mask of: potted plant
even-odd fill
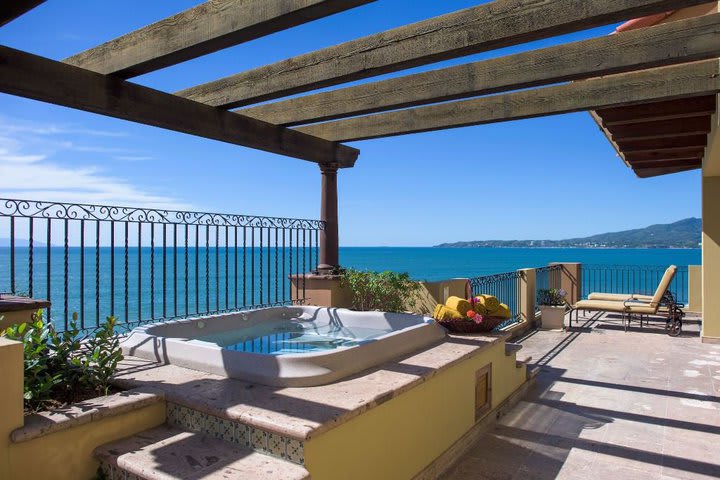
[[[538,291],[538,303],[540,307],[541,315],[541,328],[546,329],[556,330],[564,328],[564,320],[566,305],[565,299],[566,291],[562,289],[550,288],[552,289],[542,289]]]

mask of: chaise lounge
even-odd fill
[[[666,302],[668,289],[677,271],[676,265],[671,265],[665,272],[655,292],[652,296],[647,295],[629,294],[592,293],[588,299],[579,301],[571,306],[570,320],[572,324],[572,310],[576,315],[576,322],[579,318],[579,310],[590,311],[621,313],[624,328],[627,331],[632,315],[639,315],[641,324],[643,315],[656,315],[661,306],[668,306],[667,316],[669,333],[676,335],[680,333],[682,312],[673,300],[671,306]]]

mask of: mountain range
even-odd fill
[[[549,248],[699,248],[701,240],[702,223],[701,219],[692,217],[668,224],[657,224],[642,228],[599,234],[586,237],[561,240],[486,240],[464,241],[436,245],[436,247],[480,248],[485,247],[511,247],[526,248],[530,247]]]
[[[15,238],[15,247],[29,247],[29,240],[25,238]],[[10,238],[4,237],[0,237],[0,247],[10,247],[11,243]],[[35,247],[45,247],[46,244],[37,240],[34,240],[33,245]]]

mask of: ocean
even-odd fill
[[[97,253],[93,247],[85,248],[83,256],[80,247],[69,247],[66,274],[64,247],[50,248],[51,283],[47,285],[47,248],[34,247],[32,267],[32,295],[39,298],[49,298],[53,302],[52,317],[55,324],[64,325],[66,313],[79,312],[84,326],[90,328],[106,316],[113,314],[126,323],[161,317],[180,317],[200,312],[230,310],[237,306],[281,303],[290,299],[290,285],[286,275],[294,271],[308,271],[317,262],[317,249],[309,249],[298,259],[297,250],[266,248],[248,248],[245,254],[246,262],[244,271],[241,249],[236,260],[233,249],[213,248],[196,250],[179,247],[176,254],[168,248],[163,269],[162,249],[129,247],[126,266],[124,248],[115,248],[114,275],[110,275],[111,249],[103,246]],[[613,249],[487,248],[377,247],[342,247],[339,252],[342,266],[365,270],[408,272],[413,279],[431,281],[462,277],[473,277],[543,266],[551,262],[579,262],[584,264],[657,266],[661,269],[672,263],[681,267],[701,264],[700,249]],[[28,247],[15,247],[15,292],[30,294]],[[0,247],[0,292],[11,292],[11,256],[9,247]]]
[[[341,247],[340,258],[343,266],[371,270],[390,270],[400,272],[408,272],[413,279],[431,281],[460,277],[471,277],[511,271],[523,268],[536,268],[552,262],[577,262],[589,264],[616,265],[651,265],[666,266],[673,264],[678,266],[701,265],[701,249],[605,249],[557,248],[456,248],[410,247],[406,248],[394,247]]]

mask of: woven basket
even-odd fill
[[[497,317],[484,317],[483,323],[478,324],[471,320],[467,319],[441,320],[437,320],[439,324],[454,333],[484,333],[489,332],[508,319]]]

